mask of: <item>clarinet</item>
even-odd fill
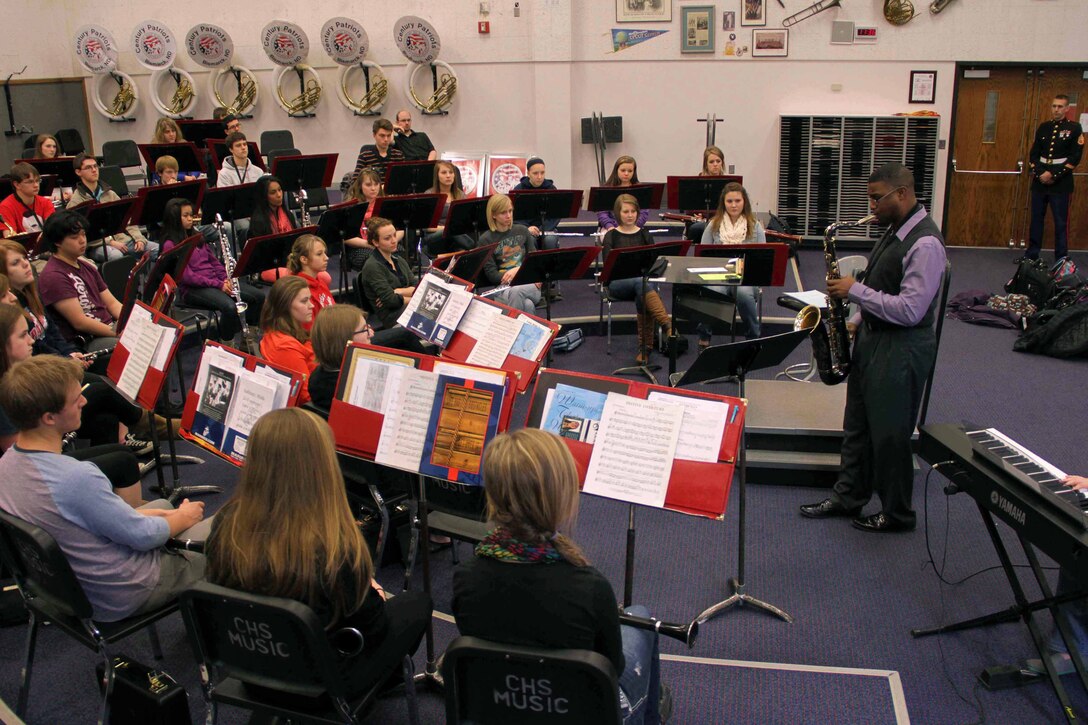
[[[686,644],[689,648],[693,648],[699,632],[699,624],[697,620],[686,623],[666,623],[652,617],[646,618],[638,617],[626,613],[621,610],[619,616],[621,625],[625,625],[641,629],[650,630],[677,640]]]
[[[236,262],[230,249],[230,245],[222,232],[223,219],[218,212],[215,217],[215,224],[222,257],[228,281],[231,281],[232,291],[235,302],[236,311],[240,321],[245,351],[252,355],[257,355],[257,347],[254,343],[245,315],[249,305],[242,298],[240,288],[240,280],[234,278],[234,273]]]

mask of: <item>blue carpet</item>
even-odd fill
[[[976,616],[1012,605],[1012,596],[1001,572],[993,569],[954,586],[940,584],[928,562],[926,527],[920,516],[928,508],[928,540],[938,565],[946,555],[944,577],[952,582],[998,563],[971,498],[943,494],[944,478],[935,474],[926,486],[924,470],[917,474],[914,501],[921,520],[914,534],[878,537],[854,531],[846,520],[812,521],[799,517],[796,506],[817,500],[821,494],[805,488],[754,486],[748,490],[747,592],[787,610],[797,620],[791,625],[750,609],[734,609],[705,624],[694,651],[663,638],[663,653],[743,661],[898,671],[910,720],[916,723],[1041,723],[1060,720],[1056,700],[1045,684],[994,693],[976,689],[975,678],[983,668],[1033,656],[1025,627],[1011,624],[938,637],[912,639],[908,631]],[[970,421],[997,426],[1070,473],[1088,471],[1088,453],[1084,449],[1083,360],[1065,361],[1011,352],[1016,333],[946,321],[929,421]],[[674,693],[676,723],[894,723],[889,681],[883,677],[774,670],[665,661],[662,670]],[[656,510],[638,509],[634,598],[664,620],[684,621],[727,595],[727,581],[737,573],[736,489],[722,522]],[[55,631],[41,635],[28,723],[87,723],[95,721],[94,656]],[[618,591],[622,593],[627,506],[584,495],[576,538]],[[953,293],[974,287],[998,292],[1013,270],[1011,251],[952,249]],[[187,687],[194,723],[204,720],[200,688],[179,617],[171,617],[160,626],[166,656],[162,666]],[[609,357],[602,337],[590,335],[580,350],[555,356],[554,367],[604,373],[627,363],[635,350],[631,332],[617,335]],[[11,705],[15,698],[25,628],[0,628],[0,696]],[[237,479],[237,469],[219,460],[181,469],[184,483],[221,482],[228,492],[207,499],[210,511],[219,507]],[[564,301],[556,305],[555,316],[597,315],[596,299],[584,281],[563,282]],[[432,557],[436,610],[449,613],[451,559],[444,553]],[[406,723],[403,700],[392,698],[378,703],[369,722]],[[820,255],[806,249],[800,257],[805,286],[816,287],[823,275]],[[424,693],[420,704],[425,723],[444,722],[441,697]],[[118,648],[146,663],[152,662],[146,638],[137,635]],[[456,635],[453,625],[435,620],[438,651]],[[1076,707],[1088,713],[1088,697],[1065,677]],[[400,569],[386,566],[379,579],[395,588],[400,584]],[[245,723],[243,712],[223,710],[220,722]],[[523,424],[528,400],[518,400],[514,424]],[[786,316],[768,295],[764,314]],[[1007,537],[1016,563],[1024,563],[1013,540]],[[733,387],[719,384],[712,389],[730,394]],[[795,354],[795,362],[808,358],[804,348]],[[422,586],[417,566],[413,589]],[[681,370],[694,353],[681,358]]]

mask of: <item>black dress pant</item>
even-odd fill
[[[849,509],[863,507],[876,492],[881,502],[881,510],[892,521],[909,525],[916,523],[911,503],[914,473],[911,439],[916,423],[925,381],[932,369],[936,348],[936,336],[930,327],[871,329],[863,322],[859,328],[848,381],[840,471],[832,497]]]
[[[110,445],[97,445],[71,451],[67,455],[81,461],[88,461],[96,465],[108,479],[114,489],[125,488],[140,482],[140,471],[138,459],[125,446],[117,444]]]
[[[433,606],[431,598],[423,592],[408,591],[399,593],[384,603],[388,627],[387,635],[376,648],[367,647],[363,653],[346,663],[345,676],[351,698],[360,695],[379,682],[398,681],[401,663],[404,656],[414,654],[418,648],[432,614]]]

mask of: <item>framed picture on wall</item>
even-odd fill
[[[461,178],[462,184],[466,197],[477,197],[481,196],[486,175],[485,162],[488,155],[484,152],[462,152],[451,151],[442,153],[441,158],[451,162],[456,167]]]
[[[765,0],[741,0],[742,7],[741,18],[741,26],[764,26],[767,24],[766,15],[766,4]]]
[[[672,22],[672,0],[616,0],[616,19],[617,23],[630,22]]]
[[[910,78],[909,103],[930,104],[935,103],[935,90],[937,71],[911,71]]]
[[[681,51],[685,53],[714,53],[715,30],[713,20],[714,6],[709,5],[705,6],[682,6]]]
[[[753,30],[752,47],[752,57],[788,57],[788,29],[767,29],[765,30]]]

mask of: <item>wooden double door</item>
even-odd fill
[[[954,112],[955,121],[949,156],[948,203],[943,226],[948,245],[965,246],[1026,248],[1030,218],[1030,192],[1031,180],[1029,153],[1038,125],[1050,119],[1050,103],[1056,93],[1070,96],[1069,119],[1080,121],[1080,113],[1088,113],[1088,66],[1010,66],[960,65]],[[1088,249],[1088,158],[1075,171],[1075,190],[1072,196],[1068,232],[1070,249]],[[1053,222],[1048,210],[1043,240],[1044,251],[1053,249]]]

